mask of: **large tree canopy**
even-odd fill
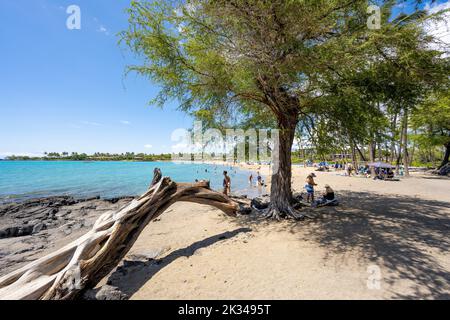
[[[162,86],[161,91],[152,103],[162,105],[169,99],[177,99],[182,109],[205,121],[211,126],[228,126],[238,123],[247,125],[274,124],[280,131],[278,147],[279,165],[272,177],[270,215],[276,217],[297,215],[290,205],[291,197],[291,152],[295,131],[300,120],[311,115],[324,119],[325,127],[332,124],[336,126],[343,122],[346,109],[359,116],[341,131],[351,132],[354,139],[362,131],[368,115],[377,112],[381,101],[409,97],[414,101],[413,91],[418,89],[418,80],[425,84],[427,76],[419,67],[410,68],[411,62],[418,58],[428,62],[435,56],[425,46],[431,39],[425,37],[420,25],[414,22],[425,16],[419,11],[412,15],[391,19],[392,8],[401,1],[330,0],[192,0],[188,1],[133,1],[129,13],[129,30],[122,32],[122,40],[144,59],[143,64],[130,67],[130,71],[136,71]],[[373,4],[380,4],[382,13],[381,30],[372,30],[366,25],[371,13],[368,7]],[[335,110],[330,113],[320,113],[331,101]],[[419,48],[422,52],[414,57]]]

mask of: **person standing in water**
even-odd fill
[[[223,172],[224,177],[223,182],[223,193],[228,196],[231,192],[231,179],[228,175],[228,172],[226,171]]]
[[[257,173],[257,184],[258,186],[262,186],[262,178],[259,171]]]
[[[249,183],[251,187],[253,184],[253,174],[250,174],[249,179]]]

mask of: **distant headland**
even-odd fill
[[[89,155],[85,153],[79,153],[73,152],[69,154],[68,152],[59,153],[55,152],[47,153],[47,152],[41,157],[34,157],[28,156],[14,155],[8,156],[0,160],[13,161],[143,161],[147,162],[158,161],[171,161],[172,157],[171,153],[165,154],[149,154],[129,152],[119,154],[101,153],[98,152],[93,154]]]

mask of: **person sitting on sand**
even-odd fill
[[[376,168],[374,180],[384,180],[385,178],[385,174],[384,169]]]
[[[223,184],[223,193],[228,196],[231,192],[231,179],[228,175],[228,172],[226,171],[223,172],[224,177]]]
[[[335,198],[334,190],[327,184],[325,186],[325,191],[322,196],[322,199],[328,201],[333,201]]]
[[[327,184],[325,186],[325,190],[322,194],[322,198],[315,202],[314,202],[313,206],[317,206],[329,203],[335,200],[335,194],[333,189]]]
[[[307,185],[306,183],[305,188],[307,192],[307,202],[310,202],[310,198],[311,199],[311,203],[314,202],[314,186],[316,186],[317,185],[314,180],[314,176],[315,178],[317,176],[313,173],[309,174],[306,179]]]
[[[387,174],[386,178],[389,179],[394,179],[394,172],[393,170],[389,168],[388,170],[387,168]]]

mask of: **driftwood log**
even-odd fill
[[[4,300],[33,299],[51,300],[56,299],[75,299],[81,296],[85,290],[92,288],[115,268],[131,248],[147,224],[162,214],[169,206],[178,201],[184,201],[210,205],[219,209],[229,216],[235,216],[237,212],[245,209],[241,204],[220,193],[211,190],[208,182],[201,182],[193,184],[177,183],[166,177],[162,178],[160,170],[155,168],[154,178],[149,190],[143,195],[117,211],[106,212],[98,219],[91,230],[83,236],[55,252],[39,259],[7,275],[0,278],[0,299]]]

